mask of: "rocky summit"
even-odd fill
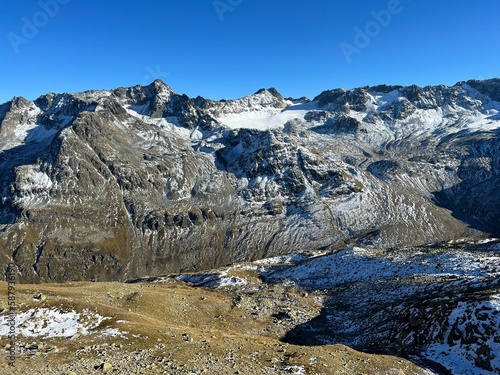
[[[385,249],[440,243],[466,237],[480,239],[500,235],[500,141],[500,78],[483,81],[460,82],[453,86],[378,86],[324,91],[312,100],[285,98],[274,88],[264,89],[238,100],[212,100],[178,94],[158,79],[149,85],[72,94],[48,94],[31,102],[19,96],[0,106],[0,263],[4,280],[7,263],[16,263],[21,283],[84,281],[120,281],[175,272],[192,272],[301,251],[323,251],[338,248],[339,244]]]

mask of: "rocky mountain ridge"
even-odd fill
[[[178,94],[158,79],[150,85],[73,94],[47,94],[32,102],[19,97],[0,106],[0,226],[1,264],[17,263],[21,282],[84,280],[123,280],[149,275],[213,268],[239,261],[254,260],[301,250],[328,249],[345,242],[384,248],[442,242],[466,236],[483,237],[500,234],[499,170],[500,79],[461,82],[453,86],[418,87],[384,86],[329,90],[312,99],[286,99],[274,89],[264,89],[238,100],[215,101]]]

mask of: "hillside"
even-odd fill
[[[17,348],[16,375],[26,370],[34,374],[89,374],[93,373],[144,374],[230,374],[421,374],[488,375],[500,372],[500,240],[473,241],[464,239],[458,242],[422,247],[386,250],[350,247],[329,251],[302,252],[198,273],[173,274],[132,280],[128,283],[82,283],[19,285],[16,292],[17,312]],[[8,331],[7,298],[2,298],[0,309],[0,357],[7,375]],[[0,290],[7,291],[7,285],[0,282]]]

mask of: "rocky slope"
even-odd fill
[[[172,279],[166,283],[78,283],[19,285],[16,290],[17,315],[14,366],[9,366],[9,358],[12,348],[7,334],[10,330],[8,308],[6,300],[7,283],[0,281],[0,370],[2,374],[72,375],[95,374],[249,374],[296,374],[404,374],[429,375],[429,372],[402,358],[362,353],[340,345],[326,345],[322,347],[307,347],[280,342],[278,335],[287,328],[276,323],[273,314],[280,311],[272,304],[284,298],[273,298],[286,289],[278,286],[264,289],[255,294],[255,303],[261,313],[257,317],[248,311],[240,296],[231,294],[231,289],[205,289],[189,287],[186,283]],[[287,290],[287,296],[311,317],[321,307],[313,296],[305,296],[299,291]]]
[[[4,374],[27,372],[37,374],[142,374],[352,374],[491,375],[500,373],[500,238],[481,241],[463,240],[426,246],[394,249],[381,249],[352,246],[329,251],[301,252],[202,272],[175,274],[132,280],[128,283],[96,283],[82,282],[55,284],[18,285],[16,289],[15,351],[17,360],[14,368],[8,366],[10,321],[7,297],[7,283],[0,281],[0,368]]]
[[[196,286],[224,290],[235,297],[237,306],[254,321],[272,316],[274,324],[258,331],[250,324],[241,326],[245,332],[273,336],[288,344],[314,348],[335,344],[343,344],[366,353],[389,354],[407,358],[436,374],[471,375],[476,374],[491,375],[500,373],[500,239],[476,241],[463,239],[448,243],[399,249],[370,249],[359,247],[343,248],[333,252],[327,251],[299,253],[243,264],[237,264],[227,268],[203,273],[175,275],[139,280],[143,282],[168,283],[181,280]]]
[[[275,89],[262,90],[239,100],[216,101],[179,95],[159,80],[150,85],[74,94],[47,94],[31,102],[20,97],[0,106],[0,247],[0,265],[15,261],[22,282],[82,280],[123,280],[148,275],[213,268],[243,260],[252,260],[303,250],[328,249],[346,241],[380,248],[431,243],[467,236],[486,237],[500,232],[499,166],[500,80],[461,82],[454,86],[418,87],[383,86],[325,91],[312,100],[283,98]]]

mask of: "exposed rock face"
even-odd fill
[[[76,94],[48,94],[32,102],[18,97],[0,107],[0,225],[1,265],[14,261],[19,267],[21,281],[116,280],[181,271],[211,268],[241,260],[251,260],[301,250],[327,248],[339,241],[353,240],[363,244],[381,247],[430,243],[466,236],[500,234],[499,166],[500,162],[498,80],[462,82],[454,86],[418,87],[383,86],[325,91],[312,101],[284,99],[275,89],[264,89],[239,100],[216,101],[179,95],[162,82],[111,91],[92,91]]]

